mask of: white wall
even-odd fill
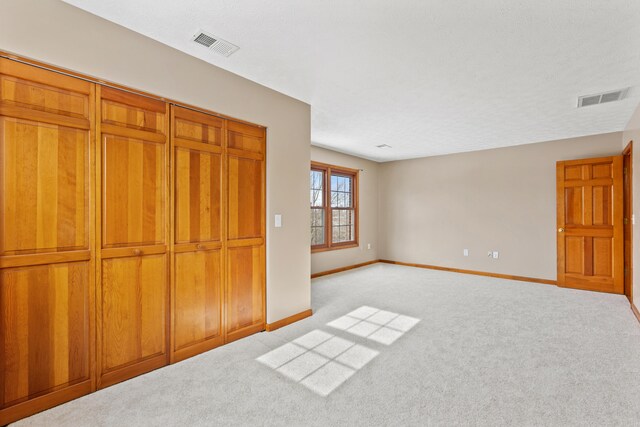
[[[354,169],[360,169],[359,178],[359,247],[320,252],[315,253],[311,255],[311,273],[321,272],[374,260],[378,259],[378,163],[360,158],[317,147],[311,147],[311,160]],[[371,244],[371,249],[366,248]]]
[[[310,308],[310,275],[308,190],[310,147],[310,109],[308,105],[175,50],[167,46],[57,0],[2,0],[0,10],[0,49],[141,90],[263,125],[267,127],[267,322],[272,322]],[[282,213],[285,226],[277,229],[273,227],[273,213]]]
[[[384,163],[379,166],[380,200],[380,258],[391,260],[538,278],[556,280],[556,161],[621,154],[620,141],[622,133],[613,133],[475,152]],[[500,257],[496,260],[487,257],[488,250],[499,251]],[[470,249],[470,257],[463,257],[463,248]]]
[[[633,203],[632,210],[637,225],[640,220],[640,105],[639,105],[627,125],[622,137],[622,150],[626,147],[629,141],[634,141],[633,163],[632,167],[633,171],[633,180],[632,184],[633,190]],[[635,225],[632,227],[633,233],[633,258],[632,262],[633,268],[633,289],[634,303],[636,307],[640,307],[640,233]]]

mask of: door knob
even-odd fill
[[[558,231],[559,232],[561,233],[565,231],[565,229],[563,228],[559,228]]]
[[[134,255],[137,256],[141,255],[142,253],[143,252],[139,249],[134,249],[133,252]]]

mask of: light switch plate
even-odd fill
[[[499,252],[497,251],[493,251],[492,255],[493,259],[498,259],[499,257]]]
[[[465,248],[464,250],[463,248],[463,256],[468,257],[469,255],[469,250]]]
[[[277,228],[283,227],[282,226],[282,215],[280,214],[275,214],[274,222],[274,226]]]

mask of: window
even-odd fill
[[[356,170],[312,162],[310,175],[311,239],[311,251],[321,251],[358,246],[358,220],[357,195],[358,171]]]

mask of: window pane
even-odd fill
[[[318,171],[312,170],[310,173],[310,202],[311,206],[322,207],[324,202],[323,191],[323,184],[324,186],[323,177],[324,173],[322,171]]]
[[[355,225],[354,221],[355,217],[355,211],[352,209],[349,210],[345,209],[337,209],[332,211],[332,242],[337,243],[355,241]]]
[[[311,209],[311,246],[320,245],[325,244],[325,238],[324,209]]]
[[[352,176],[331,175],[331,207],[341,207],[345,208],[352,207],[352,196],[351,192],[352,186]]]

